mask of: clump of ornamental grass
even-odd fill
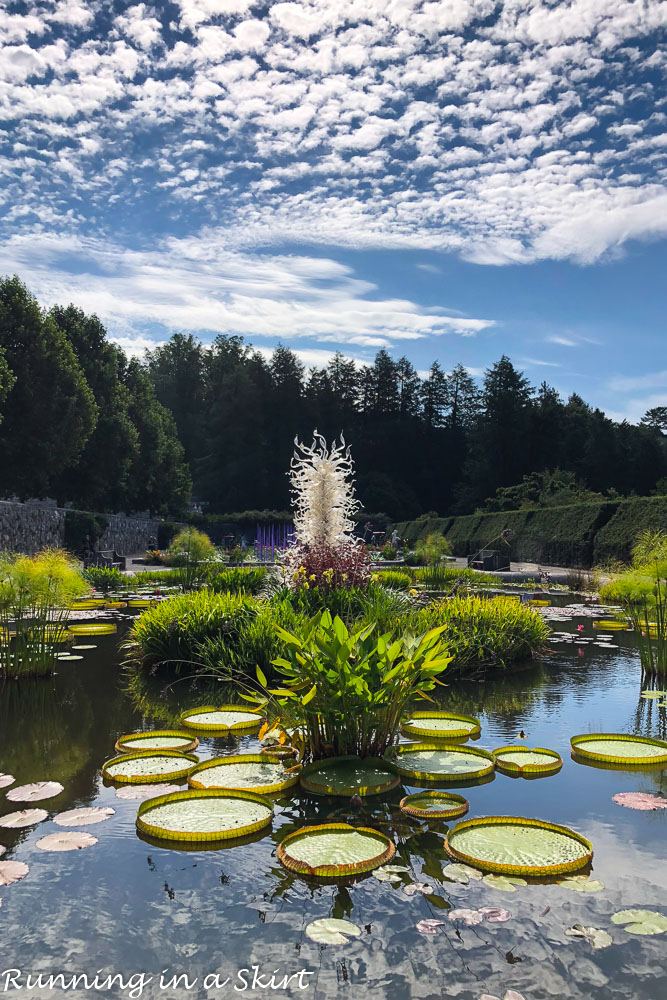
[[[189,525],[173,537],[167,553],[167,557],[170,565],[178,568],[179,583],[186,590],[194,589],[205,580],[209,565],[216,557],[215,547],[208,536]]]
[[[415,581],[428,589],[448,592],[463,588],[488,587],[498,585],[502,582],[499,577],[466,568],[459,568],[449,565],[436,563],[414,571]]]
[[[110,567],[90,567],[83,570],[82,574],[84,578],[92,587],[101,592],[106,593],[112,590],[116,591],[121,589],[126,583],[125,575],[121,571],[116,568]]]
[[[69,604],[77,598],[90,593],[90,584],[82,577],[78,564],[67,552],[57,549],[48,549],[34,555],[3,556],[0,560],[0,675],[7,677],[45,676],[52,672],[56,659],[57,644],[66,638],[66,628],[70,613]]]
[[[489,598],[467,595],[434,602],[405,616],[401,624],[417,633],[436,627],[443,627],[442,637],[452,658],[450,671],[467,675],[490,668],[504,668],[529,658],[543,647],[550,633],[550,628],[538,612],[514,600],[503,597]]]
[[[619,605],[634,627],[642,669],[646,677],[667,677],[667,558],[624,571],[600,589],[600,594],[602,601]]]

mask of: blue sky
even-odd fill
[[[0,9],[0,273],[18,272],[44,304],[71,301],[100,315],[114,338],[134,354],[182,329],[209,340],[219,332],[239,333],[267,352],[281,339],[311,364],[323,363],[335,349],[366,363],[382,345],[424,370],[436,358],[447,368],[460,361],[477,373],[506,352],[536,384],[545,379],[566,395],[575,391],[616,417],[637,420],[648,406],[667,405],[667,353],[664,346],[665,256],[667,233],[665,73],[667,4],[656,0],[319,0],[271,3],[264,0],[179,0],[151,5],[111,0],[8,1]]]

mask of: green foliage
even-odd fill
[[[386,560],[391,561],[395,560],[397,556],[397,550],[390,542],[386,542],[382,547],[380,551],[382,558]]]
[[[503,668],[528,658],[542,647],[551,631],[540,614],[514,600],[503,597],[483,598],[476,596],[460,596],[432,603],[410,614],[402,624],[417,632],[444,625],[443,641],[453,659],[449,670],[460,673],[472,674],[476,669]]]
[[[69,615],[68,605],[72,600],[89,592],[89,586],[80,573],[77,565],[66,552],[56,549],[43,551],[33,556],[3,556],[0,560],[0,676],[10,677],[41,676],[52,673],[57,647],[52,639],[64,633]]]
[[[634,545],[640,532],[646,529],[653,530],[664,527],[667,523],[667,495],[644,498],[640,497],[627,499],[615,505],[613,513],[597,533],[594,541],[593,560],[595,565],[607,563],[618,559],[626,563],[630,562]]]
[[[409,573],[396,570],[379,570],[372,574],[372,580],[379,583],[384,587],[402,591],[410,589],[413,584],[412,577]]]
[[[0,425],[0,461],[3,471],[3,488],[6,494],[15,493],[22,497],[38,497],[48,495],[62,469],[76,462],[96,425],[98,414],[93,395],[70,344],[51,316],[43,314],[38,304],[17,276],[0,280],[0,348],[3,352],[3,419]]]
[[[210,570],[209,564],[215,559],[216,553],[215,547],[206,534],[191,526],[186,526],[173,538],[167,553],[167,558],[170,564],[180,569],[179,580],[184,589],[192,589],[205,581]]]
[[[493,497],[486,500],[482,506],[482,512],[509,511],[547,507],[559,507],[571,504],[600,502],[606,499],[602,495],[585,487],[572,471],[556,469],[530,473],[525,476],[520,484],[514,486],[499,488]]]
[[[430,565],[435,565],[439,563],[445,555],[452,555],[452,548],[450,542],[442,535],[434,532],[419,540],[416,546],[415,553],[421,564]]]
[[[652,529],[645,529],[640,532],[632,549],[632,561],[635,568],[646,567],[655,563],[667,560],[667,533],[662,527]]]
[[[64,543],[67,550],[81,557],[83,556],[87,549],[94,550],[108,525],[108,519],[102,515],[98,515],[83,511],[67,510],[65,515],[64,534]]]
[[[268,571],[265,567],[245,568],[231,568],[219,569],[215,566],[210,568],[206,581],[207,586],[217,593],[225,592],[238,593],[243,591],[250,594],[257,594],[265,584]]]
[[[277,656],[281,648],[276,625],[299,628],[301,617],[288,601],[259,601],[246,594],[216,593],[206,590],[182,594],[161,602],[148,610],[135,620],[124,644],[125,666],[147,674],[164,667],[176,675],[206,673],[227,676],[245,672],[253,673],[256,665],[268,671],[272,657]]]
[[[481,573],[474,570],[442,564],[436,564],[415,570],[415,582],[422,584],[427,589],[450,592],[454,590],[472,588],[476,587],[483,588],[498,585],[502,582],[499,578],[487,573]]]
[[[335,588],[322,592],[317,587],[301,588],[296,592],[284,587],[278,591],[276,597],[289,603],[301,615],[309,618],[325,610],[345,621],[349,625],[360,622],[368,624],[376,622],[378,629],[386,629],[391,627],[397,616],[405,613],[412,605],[410,598],[403,592],[385,587],[379,583],[372,582],[365,588]]]
[[[181,526],[169,521],[161,521],[158,526],[157,543],[158,549],[163,550],[168,548],[173,538],[177,533]]]
[[[281,687],[276,689],[263,685],[264,677],[257,675],[267,692],[257,700],[266,704],[277,725],[295,725],[304,735],[307,752],[312,759],[349,755],[380,757],[396,741],[400,720],[407,706],[419,697],[426,697],[450,661],[439,638],[442,630],[437,628],[418,638],[408,634],[396,639],[391,632],[381,635],[370,625],[350,631],[340,618],[325,611],[306,622],[297,634],[278,629],[285,646],[285,654],[273,661],[281,676]]]
[[[643,671],[647,677],[667,677],[667,557],[643,566],[625,571],[600,589],[600,595],[603,601],[620,605],[634,627]]]
[[[111,590],[118,590],[127,586],[128,581],[125,575],[121,571],[116,568],[104,567],[89,567],[82,572],[83,578],[89,582],[96,590],[106,593]]]

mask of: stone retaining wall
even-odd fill
[[[4,501],[0,501],[0,551],[32,554],[46,547],[60,547],[64,545],[66,509]],[[159,521],[155,519],[126,517],[126,516],[105,514],[108,526],[100,540],[99,549],[113,549],[124,555],[140,552],[146,549],[149,539],[157,537]]]

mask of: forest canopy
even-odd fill
[[[403,520],[429,510],[447,514],[576,501],[587,496],[646,495],[664,490],[667,474],[667,422],[661,408],[649,410],[639,425],[615,422],[575,393],[564,401],[550,385],[533,386],[504,354],[477,382],[461,363],[446,372],[436,360],[423,378],[405,356],[395,359],[383,348],[369,365],[360,365],[336,352],[325,367],[307,370],[294,352],[279,344],[268,359],[237,335],[220,335],[208,346],[190,334],[176,333],[140,360],[129,359],[110,339],[100,320],[71,305],[44,310],[16,276],[0,280],[0,493],[21,498],[51,496],[82,508],[104,511],[139,510],[177,514],[187,508],[191,491],[211,514],[248,509],[288,509],[288,469],[295,435],[307,439],[315,426],[329,439],[342,433],[353,447],[358,495],[366,511]]]

